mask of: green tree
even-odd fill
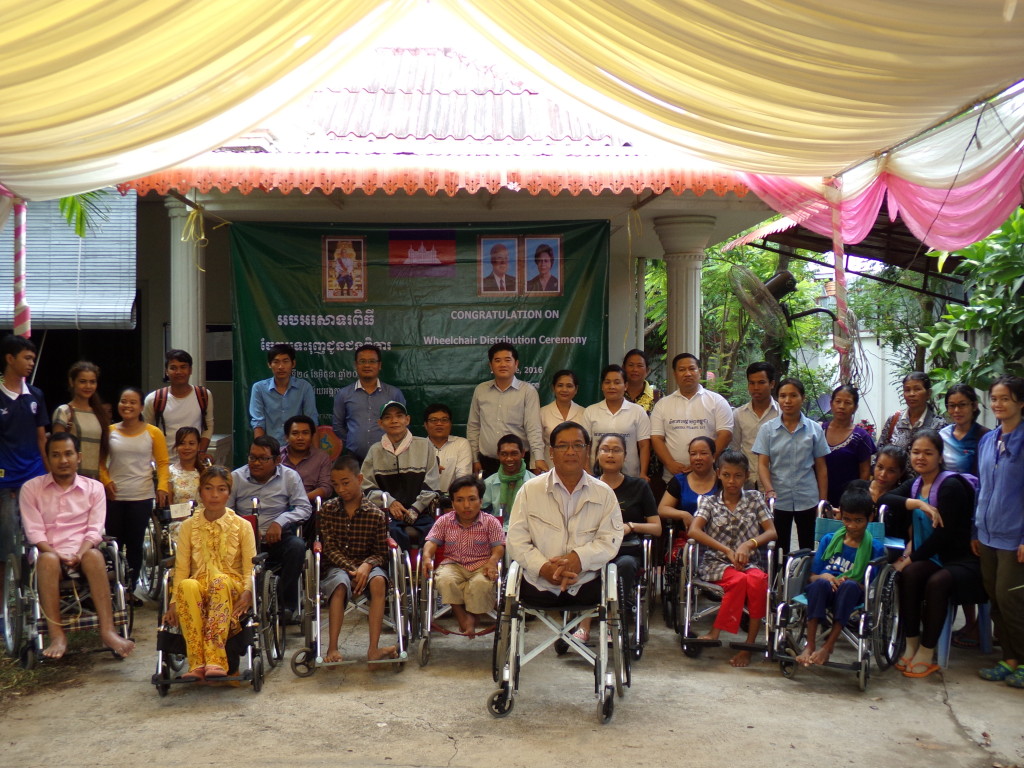
[[[87,230],[108,219],[109,207],[105,199],[109,193],[104,188],[67,197],[60,198],[58,202],[60,210],[69,224],[80,238],[85,238]]]
[[[714,371],[717,379],[708,386],[731,399],[741,400],[746,396],[743,372],[749,363],[764,359],[768,350],[776,346],[780,348],[784,367],[796,362],[797,350],[804,346],[817,347],[830,343],[831,324],[818,314],[796,320],[778,345],[744,309],[733,293],[729,280],[729,272],[736,263],[747,267],[765,281],[777,271],[780,255],[754,246],[743,246],[724,253],[720,245],[708,248],[702,270],[701,347],[699,352],[706,371]],[[665,322],[667,315],[667,272],[663,260],[648,261],[645,280],[646,318],[645,348],[652,360],[663,360],[666,355]],[[794,260],[787,265],[797,280],[797,291],[783,300],[792,313],[816,307],[816,298],[821,297],[821,286],[814,279],[806,262]],[[667,377],[660,371],[663,384]]]
[[[953,273],[964,278],[964,290],[968,300],[968,305],[950,304],[932,330],[916,334],[918,343],[925,347],[928,356],[935,366],[932,372],[940,392],[944,384],[963,382],[984,390],[1001,373],[1024,375],[1024,213],[1019,207],[1003,226],[989,237],[957,252],[962,259]],[[940,269],[946,254],[938,254]]]

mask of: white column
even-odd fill
[[[181,237],[190,209],[178,200],[169,198],[164,202],[170,219],[170,348],[182,349],[190,353],[194,361],[192,384],[203,384],[205,369],[205,292],[204,267],[205,249],[192,242],[182,242]]]
[[[701,270],[705,249],[716,222],[716,217],[704,215],[682,215],[656,218],[653,224],[665,251],[668,299],[667,360],[682,352],[700,355],[701,281]]]

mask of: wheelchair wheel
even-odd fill
[[[889,564],[878,577],[872,609],[874,622],[872,637],[872,645],[875,661],[880,671],[885,671],[898,659],[903,649],[904,641],[898,613],[899,597],[898,572]]]
[[[865,656],[860,662],[859,668],[857,672],[857,678],[859,690],[863,692],[867,690],[870,674],[870,656]]]
[[[615,691],[613,686],[606,686],[601,699],[598,704],[598,717],[599,721],[602,725],[610,722],[614,713]]]
[[[260,611],[260,621],[261,643],[266,657],[267,665],[273,669],[284,658],[284,627],[282,626],[277,593],[277,578],[271,572],[264,572],[262,581]]]
[[[143,560],[138,581],[143,593],[151,600],[158,600],[162,587],[162,570],[161,561],[163,557],[162,546],[162,527],[153,513],[150,518],[145,531],[143,542]]]
[[[164,660],[160,666],[160,670],[158,674],[154,675],[154,682],[158,693],[161,698],[167,696],[171,686],[169,682],[171,675],[169,664]]]
[[[430,641],[428,636],[424,636],[419,639],[418,648],[418,658],[419,666],[422,667],[426,666],[429,662],[430,658]]]
[[[786,648],[785,652],[786,658],[779,657],[780,672],[786,679],[792,679],[796,677],[799,666],[795,659],[797,654],[793,648]]]
[[[259,693],[262,689],[264,681],[264,673],[263,660],[260,655],[253,655],[252,661],[251,678],[251,683],[254,693]]]
[[[492,647],[492,676],[493,682],[498,683],[500,679],[501,671],[508,657],[510,624],[510,619],[507,612],[503,611],[499,617],[495,627],[494,637]]]
[[[514,701],[510,689],[504,685],[495,691],[489,696],[487,703],[487,711],[494,717],[500,718],[508,715],[514,707]]]
[[[687,635],[680,633],[680,647],[685,656],[689,658],[700,658],[703,648],[700,644],[687,643],[687,639],[695,639],[696,635],[691,634]]]
[[[24,603],[21,579],[22,562],[20,556],[12,555],[7,558],[3,586],[3,601],[4,641],[7,654],[15,658],[19,655],[24,637]]]
[[[311,648],[303,648],[296,651],[291,657],[290,666],[293,673],[298,677],[303,678],[311,676],[316,671],[315,660],[315,655]]]
[[[21,650],[19,657],[19,661],[21,665],[26,671],[31,670],[36,666],[37,658],[37,651],[33,644],[29,643]]]

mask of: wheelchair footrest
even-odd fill
[[[721,640],[717,640],[704,638],[695,638],[684,638],[681,642],[691,646],[710,647],[721,647],[723,644]]]
[[[732,649],[742,651],[747,651],[755,653],[765,653],[767,650],[767,646],[763,644],[740,642],[730,642],[728,646]]]

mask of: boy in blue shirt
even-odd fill
[[[807,641],[805,649],[795,660],[804,666],[821,665],[827,663],[843,628],[851,615],[864,600],[863,578],[868,565],[874,560],[884,556],[884,540],[875,541],[866,528],[876,510],[870,494],[863,486],[851,484],[840,498],[842,528],[823,537],[814,556],[809,583],[806,590],[807,604]],[[830,606],[833,610],[833,623],[830,631],[821,649],[816,649],[815,643],[818,627]]]

